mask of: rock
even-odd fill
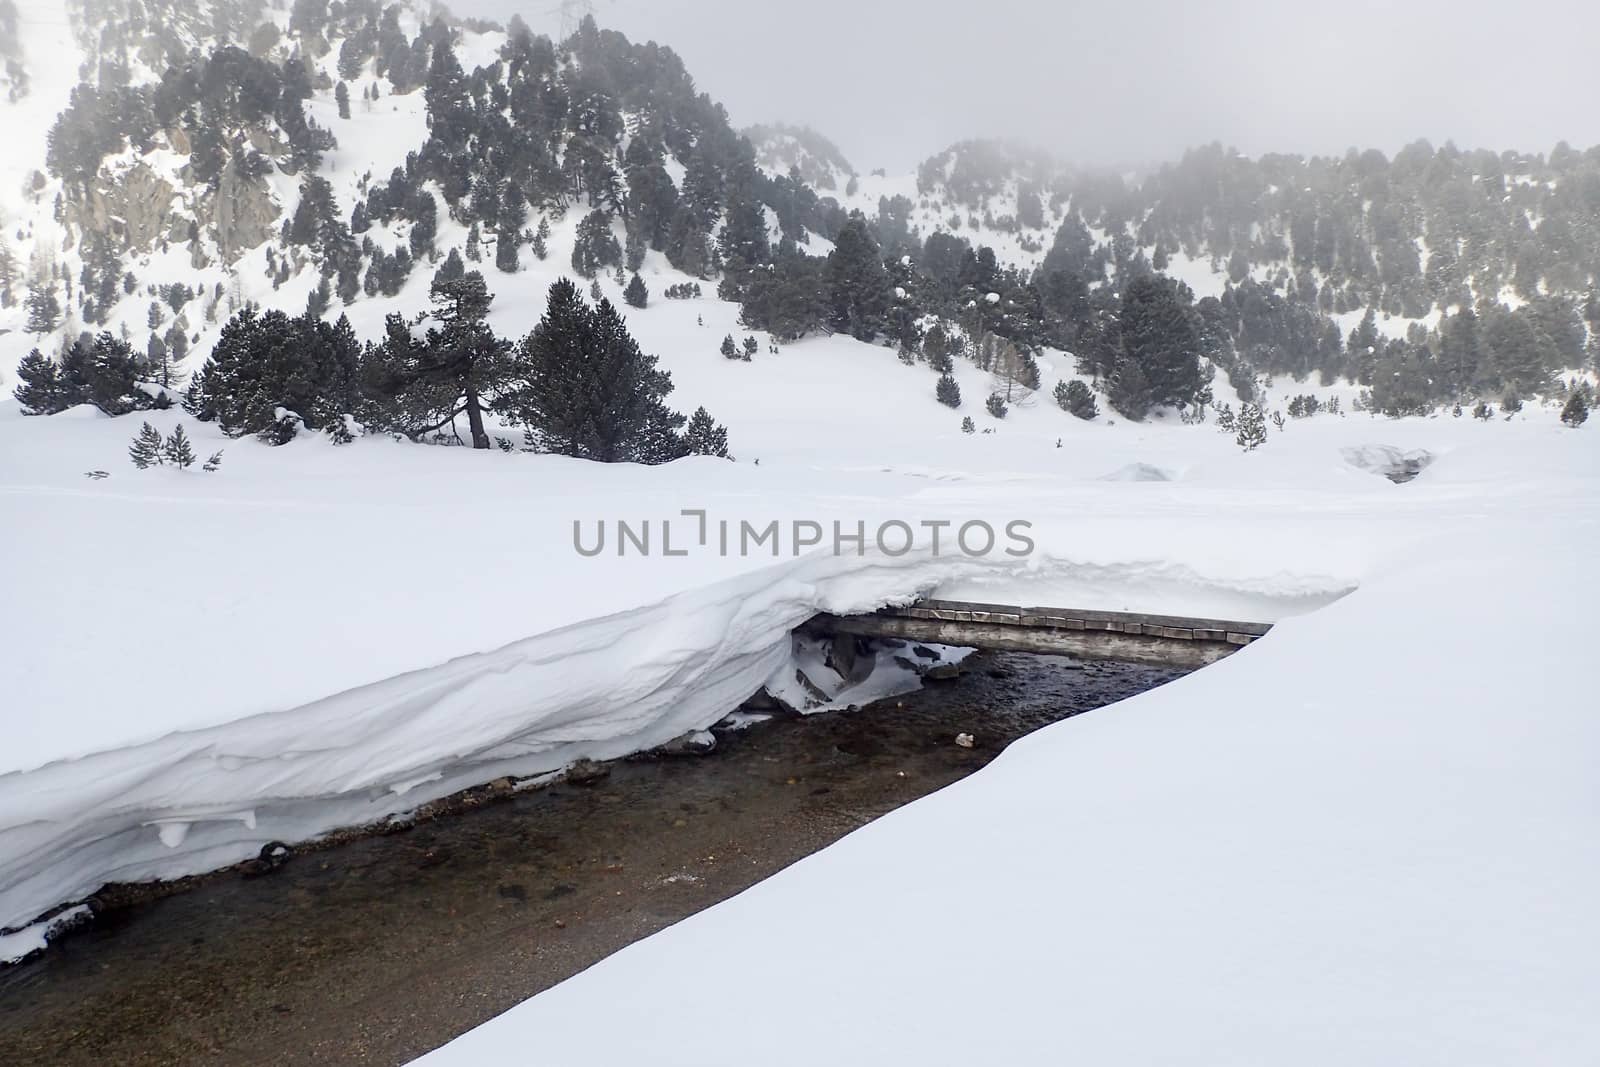
[[[928,680],[941,681],[953,680],[959,677],[961,670],[959,664],[953,663],[940,663],[931,667],[924,673],[923,677]]]
[[[603,780],[609,776],[610,768],[606,765],[583,757],[567,767],[564,777],[566,782],[573,785],[589,785]]]
[[[256,858],[248,861],[241,865],[241,870],[246,877],[254,877],[266,874],[281,867],[294,853],[290,845],[280,841],[272,841],[263,846]]]
[[[740,710],[763,712],[772,711],[788,710],[784,704],[762,687],[740,705]]]
[[[937,661],[941,659],[940,653],[923,645],[919,644],[913,646],[912,651],[915,656],[932,661]]]
[[[856,638],[848,634],[836,634],[830,639],[824,663],[848,683],[858,683],[870,675],[875,664],[875,657],[869,653],[864,654]]]
[[[657,751],[664,756],[695,756],[708,754],[714,750],[717,742],[714,734],[707,730],[699,730],[686,733],[661,746]]]
[[[487,787],[489,792],[493,795],[500,796],[508,795],[514,791],[514,781],[509,777],[501,777],[490,782]]]
[[[955,738],[955,744],[960,747],[970,749],[974,747],[975,741],[973,735],[969,733],[962,732],[957,734]]]

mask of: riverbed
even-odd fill
[[[483,796],[399,832],[348,836],[335,845],[300,850],[267,874],[232,870],[190,881],[180,891],[108,893],[94,921],[24,964],[0,970],[0,1064],[390,1065],[403,1063],[631,943],[740,891],[893,809],[973,773],[1026,733],[1166,683],[1182,671],[1014,653],[977,653],[958,678],[859,709],[800,717],[784,714],[718,733],[710,755],[638,758],[611,763],[599,779]],[[714,1013],[737,1005],[708,1003],[705,1019],[684,1019],[684,1041],[714,1040]]]

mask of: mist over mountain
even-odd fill
[[[975,137],[1023,138],[1080,165],[1146,166],[1177,158],[1187,147],[1217,141],[1255,157],[1267,153],[1341,154],[1350,146],[1393,153],[1418,138],[1467,146],[1549,151],[1561,139],[1580,145],[1600,142],[1600,117],[1589,104],[1600,89],[1586,43],[1600,36],[1600,10],[1580,0],[1534,0],[1515,9],[1528,43],[1509,42],[1504,11],[1443,0],[1343,4],[1334,9],[1251,0],[1207,7],[1171,0],[1140,4],[999,2],[981,6],[902,0],[864,5],[832,0],[785,6],[720,0],[597,0],[593,11],[604,26],[671,45],[739,124],[788,120],[824,130],[863,167],[905,171],[945,144]],[[563,21],[558,4],[523,5],[516,0],[459,0],[456,11],[505,21],[518,12],[539,32],[557,33]]]
[[[967,139],[930,154],[910,172],[863,171],[825,131],[773,122],[739,129],[670,46],[632,41],[584,14],[564,41],[536,33],[518,16],[501,24],[377,0],[71,0],[65,12],[40,0],[0,0],[12,43],[6,54],[7,123],[21,149],[6,163],[0,267],[7,368],[37,347],[35,364],[105,333],[165,384],[198,372],[231,317],[255,306],[331,318],[348,308],[368,341],[384,317],[415,318],[446,268],[483,275],[487,294],[516,292],[518,275],[551,258],[584,279],[613,278],[619,297],[632,274],[669,271],[741,306],[741,323],[780,342],[828,332],[889,346],[943,375],[952,354],[1032,388],[1041,351],[1069,351],[1090,384],[1128,418],[1232,395],[1250,402],[1273,374],[1359,382],[1377,409],[1399,414],[1494,393],[1540,394],[1594,357],[1600,312],[1600,150],[1557,145],[1548,152],[1471,149],[1417,139],[1391,155],[1372,148],[1322,156],[1246,155],[1214,143],[1134,174],[1074,165],[1017,139]],[[895,127],[894,112],[861,101],[861,111]]]

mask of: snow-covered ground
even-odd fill
[[[224,439],[176,410],[147,416],[164,433],[183,421],[202,457],[226,449],[220,471],[132,470],[124,453],[143,416],[27,418],[0,400],[0,931],[0,963],[37,948],[50,924],[31,921],[110,882],[181,876],[252,857],[263,845],[380,819],[470,785],[646,748],[715,722],[759,687],[793,671],[790,629],[816,611],[850,612],[920,595],[1280,621],[1265,641],[1178,683],[1040,733],[970,780],[882,820],[750,892],[628,950],[440,1051],[433,1063],[481,1063],[537,1047],[549,1062],[1193,1062],[1587,1062],[1600,1047],[1600,935],[1591,654],[1600,508],[1599,420],[1571,432],[1545,407],[1502,421],[1321,416],[1292,423],[1248,456],[1212,426],[1071,419],[1048,398],[1072,360],[1046,352],[1040,391],[996,421],[982,411],[989,375],[961,362],[962,411],[936,404],[930,370],[842,337],[811,339],[744,363],[717,354],[723,335],[743,336],[733,304],[659,299],[678,276],[653,252],[642,274],[656,298],[628,324],[675,378],[678,410],[704,405],[729,428],[735,463],[700,458],[652,469],[366,439],[339,448],[313,435],[280,449]],[[422,135],[420,96],[385,97],[358,123],[341,123],[324,92],[310,108],[342,141],[325,165],[343,209]],[[934,554],[925,533],[907,554],[830,552],[831,525],[1029,522],[1029,556]],[[567,271],[579,209],[554,222],[550,259],[489,276],[497,331],[519,337],[538,320],[548,283]],[[271,291],[259,247],[234,268],[150,261],[140,269],[298,310],[313,280],[310,271]],[[66,244],[37,201],[17,198],[32,157],[0,167],[0,212],[33,220],[18,255]],[[376,337],[385,314],[424,309],[431,264],[394,299],[360,299],[347,310],[359,336]],[[783,530],[779,552],[718,552],[721,521]],[[1,387],[32,343],[14,308],[0,316]],[[38,74],[23,118],[41,131],[71,82]],[[1388,452],[1432,457],[1416,481],[1398,487],[1368,468]],[[729,988],[761,990],[691,1042],[683,1036]],[[881,195],[917,197],[913,178],[867,176],[855,196],[871,211]],[[616,554],[616,520],[651,524],[653,553]],[[1222,283],[1213,263],[1177,255],[1173,267],[1203,295]],[[227,315],[191,313],[197,367]],[[1353,389],[1278,382],[1270,408],[1301,391],[1351,402]],[[574,549],[574,522],[589,543],[603,520],[611,540],[594,559]],[[796,554],[793,523],[818,523],[825,544]],[[441,213],[438,248],[460,247],[466,233]],[[28,48],[66,40],[53,24],[29,30]],[[143,297],[116,312],[142,334]],[[1040,254],[995,239],[1008,263]],[[930,201],[919,226],[950,214]]]
[[[1592,1064],[1600,1047],[1600,869],[1594,765],[1600,741],[1591,663],[1597,574],[1584,558],[1595,541],[1594,481],[1568,482],[1575,506],[1547,519],[1504,498],[1512,463],[1567,465],[1552,453],[1507,445],[1511,463],[1458,452],[1421,492],[1432,499],[1438,536],[1426,544],[1394,539],[1353,595],[1182,681],[1039,731],[975,776],[887,816],[737,897],[638,943],[418,1061],[428,1067],[538,1061],[610,1064],[1056,1064]],[[1329,538],[1379,533],[1336,507],[1325,515]],[[710,1008],[731,989],[741,991],[736,1011]]]
[[[279,449],[223,439],[174,410],[150,416],[163,431],[185,420],[202,456],[226,446],[221,471],[132,470],[123,453],[140,417],[111,420],[85,410],[39,419],[0,407],[0,501],[7,545],[0,563],[8,694],[0,759],[0,928],[16,926],[107,881],[173,877],[253,856],[262,844],[380,818],[474,783],[637,750],[715,721],[789,663],[788,630],[816,610],[851,611],[921,594],[1276,619],[1298,617],[1339,598],[1496,538],[1500,556],[1476,555],[1472,580],[1411,608],[1407,626],[1425,630],[1488,596],[1519,596],[1528,629],[1509,633],[1481,618],[1485,641],[1557,640],[1548,615],[1576,602],[1580,549],[1592,541],[1597,466],[1588,430],[1568,431],[1543,409],[1506,422],[1319,417],[1295,423],[1248,456],[1211,426],[1080,423],[1044,402],[1016,410],[990,434],[961,435],[949,410],[905,392],[907,369],[890,352],[835,338],[803,343],[749,365],[658,336],[685,399],[725,413],[740,462],[697,459],[651,469],[367,439],[342,448],[312,437]],[[830,526],[974,519],[1029,522],[1037,550],[1024,560],[928,551],[833,555]],[[655,555],[606,553],[586,559],[573,548],[574,521],[591,544],[597,521],[653,521]],[[1343,450],[1373,444],[1437,455],[1418,480],[1401,487],[1345,461]],[[783,524],[782,556],[719,554],[720,521]],[[1307,692],[1360,656],[1411,661],[1409,651],[1367,638],[1371,622],[1356,614],[1346,654],[1333,645]],[[1571,567],[1571,581],[1544,597],[1517,573],[1524,556]],[[1555,693],[1559,677],[1512,662],[1500,668],[1532,694]],[[823,525],[825,546],[795,557],[788,532],[798,519]],[[711,337],[671,304],[633,316],[642,334],[657,313]],[[711,532],[703,548],[684,509],[705,509]],[[663,520],[688,556],[660,554]],[[1291,622],[1262,644],[1269,651],[1297,631]],[[1465,645],[1452,670],[1479,658]]]

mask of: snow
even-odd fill
[[[363,439],[342,447],[309,435],[280,449],[225,439],[176,411],[148,414],[163,434],[184,420],[201,456],[227,445],[220,471],[132,470],[122,458],[139,416],[113,421],[84,408],[51,418],[23,418],[10,401],[0,408],[0,582],[11,606],[0,626],[10,664],[0,757],[0,928],[15,927],[108,881],[179,876],[246,859],[271,839],[295,840],[375,820],[482,781],[547,772],[578,758],[617,757],[711,725],[793,663],[789,630],[817,611],[860,611],[921,594],[1275,621],[1313,613],[1463,528],[1524,515],[1573,537],[1594,515],[1593,450],[1541,408],[1510,422],[1319,417],[1297,421],[1249,456],[1211,426],[1079,422],[1049,404],[1019,405],[992,435],[963,435],[931,396],[932,373],[842,337],[803,342],[743,365],[715,352],[737,309],[709,300],[656,304],[631,319],[679,380],[679,406],[704,403],[727,418],[739,463],[696,458],[656,469]],[[715,536],[684,558],[576,554],[573,522],[684,520],[684,509],[705,509],[708,522],[860,524],[1026,520],[1038,549],[1029,559],[973,558],[920,545],[905,556],[846,553],[717,555]],[[1372,445],[1437,456],[1418,480],[1401,487],[1347,464],[1340,449]],[[1104,475],[1139,463],[1170,473],[1171,481],[1105,481]],[[982,373],[964,365],[965,387],[978,396]]]
[[[1043,354],[1040,390],[995,421],[980,409],[991,377],[966,362],[954,370],[968,405],[954,413],[933,400],[934,374],[842,336],[809,339],[744,363],[717,354],[722,335],[744,336],[733,304],[658,298],[679,276],[654,252],[641,271],[655,299],[628,324],[674,378],[673,406],[725,421],[738,463],[699,458],[652,469],[366,439],[341,447],[311,435],[276,450],[168,411],[147,416],[164,434],[183,421],[201,457],[227,447],[220,471],[132,470],[123,458],[138,422],[81,409],[44,420],[0,401],[0,648],[8,650],[0,735],[0,931],[0,963],[33,952],[100,884],[202,873],[255,855],[262,846],[398,816],[443,795],[507,775],[538,782],[575,760],[619,757],[719,723],[760,686],[781,690],[800,664],[827,684],[812,710],[862,703],[916,683],[891,662],[851,689],[789,632],[816,611],[851,612],[924,596],[1275,621],[1269,637],[1212,669],[1027,739],[979,775],[885,818],[745,894],[625,951],[439,1052],[430,1064],[479,1063],[537,1045],[551,1062],[1055,1062],[1067,1055],[1118,1062],[1574,1062],[1595,1048],[1600,880],[1594,829],[1592,687],[1584,686],[1600,498],[1595,425],[1571,432],[1536,405],[1510,421],[1319,416],[1293,422],[1248,456],[1211,425],[1071,419],[1048,396],[1074,374],[1069,354]],[[1026,521],[1037,549],[1025,559],[915,550],[724,555],[698,543],[687,557],[576,553],[574,523],[689,521],[740,524]],[[48,246],[74,277],[80,264],[49,214],[54,182],[32,203],[20,194],[76,72],[32,58],[76,53],[51,4],[22,0],[33,94],[1,113],[37,143],[0,164],[0,214],[32,220],[18,258]],[[341,140],[324,167],[344,210],[423,138],[422,94],[355,101],[359,121],[338,121],[329,91],[307,105]],[[849,208],[904,194],[923,234],[962,218],[958,233],[995,246],[1002,263],[1036,264],[1058,219],[1033,234],[972,226],[984,210],[919,194],[912,176],[863,175]],[[271,289],[262,249],[196,271],[180,247],[140,257],[138,273],[297,310],[315,272]],[[538,320],[547,284],[566,272],[581,204],[553,223],[549,258],[490,278],[497,331],[518,338]],[[359,300],[347,310],[359,336],[376,337],[388,312],[423,309],[431,270],[420,266],[396,298]],[[732,985],[764,989],[708,1041],[671,1040]],[[1224,276],[1203,252],[1168,266],[1201,296],[1220,293]],[[0,382],[32,343],[14,309],[0,314]],[[198,367],[232,304],[206,322],[200,300],[187,309]],[[1354,389],[1272,383],[1269,410],[1299,391],[1352,400]],[[111,324],[144,335],[144,293],[120,303]],[[487,60],[501,37],[467,34],[462,59]],[[1422,474],[1400,487],[1379,474],[1425,455]],[[438,248],[461,246],[466,232],[441,211]],[[997,219],[1015,211],[1014,182],[986,206]],[[142,161],[168,177],[182,160],[161,149]],[[292,206],[298,186],[280,175],[273,191]],[[386,249],[406,233],[373,227]],[[960,433],[967,412],[990,434]]]
[[[1283,622],[1265,639],[1217,665],[1117,705],[1056,724],[1015,745],[977,775],[884,817],[746,892],[628,948],[416,1062],[426,1067],[491,1063],[536,1046],[549,1062],[692,1064],[1173,1062],[1487,1064],[1588,1062],[1600,1043],[1600,917],[1593,760],[1600,738],[1587,664],[1600,579],[1587,562],[1597,523],[1593,449],[1553,437],[1489,452],[1465,448],[1394,494],[1372,528],[1325,499],[1324,537],[1384,541],[1359,590],[1319,611]],[[702,1038],[684,1041],[683,1021],[726,988],[761,989]],[[1409,515],[1427,514],[1431,538],[1394,538]],[[1523,510],[1522,493],[1548,477],[1541,506]],[[1271,538],[1241,526],[1242,542]]]

